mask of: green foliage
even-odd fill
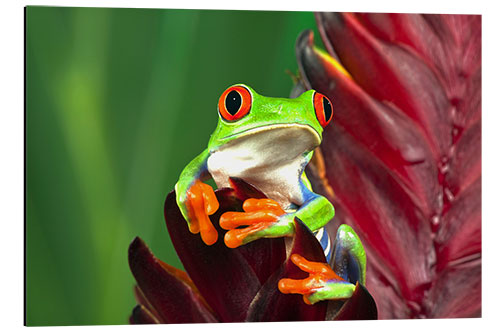
[[[288,96],[293,83],[284,70],[296,71],[294,43],[299,32],[315,25],[312,13],[287,12],[214,11],[27,7],[26,12],[26,280],[27,325],[125,324],[135,302],[132,291],[133,279],[127,264],[127,247],[136,235],[144,239],[159,258],[178,267],[182,267],[171,244],[163,218],[163,205],[166,195],[173,187],[182,168],[205,147],[217,121],[216,104],[220,93],[232,83],[245,82],[267,96]]]

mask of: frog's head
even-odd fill
[[[327,97],[313,90],[306,91],[296,98],[275,98],[262,96],[247,85],[237,84],[226,89],[219,99],[218,105],[219,119],[217,127],[211,137],[208,148],[213,151],[226,144],[247,141],[242,139],[253,138],[273,144],[273,140],[279,139],[280,143],[286,141],[290,143],[300,141],[303,151],[311,150],[321,144],[323,128],[332,120],[332,106]]]

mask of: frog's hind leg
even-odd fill
[[[287,294],[291,293],[303,295],[304,302],[308,304],[313,304],[319,301],[328,299],[333,300],[341,300],[349,298],[353,292],[356,286],[343,279],[326,263],[309,261],[298,254],[292,254],[291,258],[292,262],[302,270],[308,273],[310,277],[300,280],[286,278],[279,280],[278,287],[281,292]]]
[[[305,258],[297,254],[292,254],[291,258],[292,262],[302,270],[309,273],[309,277],[301,280],[285,278],[280,280],[278,287],[282,293],[287,293],[302,294],[305,302],[311,304],[324,300],[342,300],[351,297],[357,282],[364,285],[366,281],[366,255],[362,243],[352,228],[344,224],[338,228],[335,240],[329,247],[331,248],[329,255],[331,263],[309,261]],[[316,236],[319,240],[325,237],[319,230]],[[326,252],[328,245],[322,247]],[[329,244],[325,240],[322,244]],[[322,232],[326,235],[326,230]]]

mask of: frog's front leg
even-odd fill
[[[217,240],[218,234],[209,217],[217,211],[219,207],[219,203],[211,186],[202,182],[209,176],[207,169],[208,150],[205,150],[185,167],[175,187],[176,195],[176,200],[183,216],[188,223],[189,230],[194,234],[200,233],[203,241],[208,245],[214,244]]]
[[[244,212],[227,212],[222,215],[220,219],[220,226],[224,229],[229,230],[224,237],[225,244],[230,248],[234,248],[260,238],[274,238],[294,235],[294,218],[298,217],[308,226],[310,230],[314,231],[326,225],[334,217],[334,210],[333,206],[326,198],[315,193],[309,190],[306,186],[302,184],[305,201],[298,210],[287,214],[273,199],[248,199],[244,202],[243,207]],[[247,227],[239,228],[243,226]]]

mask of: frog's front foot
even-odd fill
[[[293,254],[291,257],[292,262],[302,270],[309,273],[309,277],[302,280],[298,280],[285,278],[279,281],[278,287],[281,292],[287,294],[291,293],[303,295],[304,302],[308,304],[313,304],[319,301],[326,300],[341,300],[350,298],[356,286],[343,279],[334,272],[328,264],[319,262],[313,262],[309,261],[297,254]]]
[[[223,214],[220,219],[220,225],[222,229],[229,230],[224,237],[225,244],[230,248],[234,248],[260,238],[267,237],[281,237],[289,235],[293,232],[293,228],[287,219],[282,218],[287,215],[277,202],[271,199],[256,199],[252,198],[246,200],[243,204],[243,208],[244,212],[227,212]]]
[[[187,192],[187,206],[189,217],[189,229],[192,234],[200,233],[202,239],[205,244],[210,245],[214,244],[217,241],[218,235],[217,231],[210,220],[209,216],[215,213],[219,207],[219,203],[211,186],[202,182],[197,179]]]

